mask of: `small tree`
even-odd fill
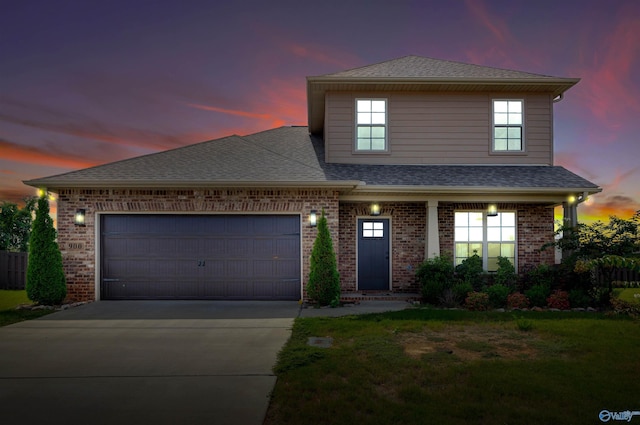
[[[47,195],[45,194],[38,199],[38,205],[29,243],[29,257],[27,269],[26,284],[27,296],[33,301],[43,304],[60,304],[66,296],[66,283],[62,265],[62,257],[56,239],[56,231],[53,226],[53,221],[49,214],[49,206]]]
[[[325,215],[323,210],[317,226],[318,232],[314,244],[310,259],[310,272],[307,287],[309,297],[321,305],[328,305],[339,301],[340,293],[340,281],[336,258],[332,240]]]
[[[19,208],[17,204],[5,201],[0,205],[0,250],[16,252],[28,252],[28,244],[32,221],[32,213],[35,209],[36,197],[25,198],[25,207]]]
[[[611,293],[612,289],[612,275],[616,268],[624,268],[633,269],[634,265],[640,256],[640,209],[629,219],[623,219],[610,215],[608,223],[598,222],[587,225],[581,223],[572,228],[562,227],[556,233],[563,236],[552,244],[547,244],[541,248],[545,249],[550,246],[556,246],[572,253],[567,258],[563,259],[562,268],[565,272],[565,279],[570,283],[565,286],[569,289],[591,290],[599,298],[600,289]],[[609,273],[607,289],[595,287],[595,275],[598,269]]]

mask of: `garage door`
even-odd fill
[[[101,215],[101,299],[253,299],[296,300],[300,298],[301,281],[300,270],[300,216],[266,215]]]

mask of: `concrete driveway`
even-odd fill
[[[45,317],[0,328],[0,422],[5,425],[40,423],[74,425],[125,424],[262,424],[268,405],[268,396],[277,380],[272,371],[278,352],[288,339],[293,321],[299,312],[298,302],[154,301],[102,301],[51,314]]]

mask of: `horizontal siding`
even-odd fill
[[[549,95],[543,94],[512,95],[508,98],[525,99],[525,140],[526,152],[512,155],[491,154],[491,99],[506,98],[503,94],[478,93],[439,94],[419,93],[388,93],[385,97],[379,93],[341,93],[333,92],[327,94],[327,117],[325,129],[326,161],[344,163],[398,164],[550,164],[552,156],[551,103]],[[355,98],[387,98],[390,151],[386,153],[367,154],[354,152],[354,115]]]

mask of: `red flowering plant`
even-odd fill
[[[469,292],[465,301],[464,306],[468,309],[474,311],[485,311],[489,309],[490,305],[489,294],[482,292]]]
[[[547,299],[548,307],[555,309],[566,310],[570,309],[569,294],[568,292],[560,290],[555,290]]]
[[[522,293],[517,292],[508,295],[507,300],[507,307],[510,309],[523,309],[528,308],[530,304],[528,298]]]

